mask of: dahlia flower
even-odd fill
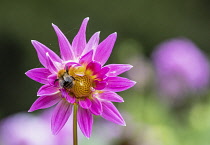
[[[45,145],[43,144],[50,145],[67,145],[71,143],[71,139],[68,137],[73,134],[69,127],[72,123],[73,122],[69,119],[66,126],[63,128],[59,134],[55,136],[50,133],[49,116],[52,112],[51,111],[47,111],[43,113],[35,116],[27,113],[23,113],[23,112],[12,115],[6,118],[3,118],[0,122],[0,144],[3,145]]]
[[[209,83],[210,75],[210,71],[209,62],[207,58],[199,48],[190,40],[186,38],[174,38],[176,39],[171,39],[164,42],[157,46],[157,47],[153,53],[153,60],[155,68],[157,73],[158,85],[160,93],[164,96],[168,96],[178,100],[183,98],[183,96],[188,95],[189,92],[196,92],[204,89],[208,87]]]
[[[125,121],[117,109],[112,102],[123,102],[123,98],[116,93],[128,89],[133,86],[134,86],[135,82],[123,77],[119,77],[118,75],[132,68],[132,66],[128,64],[111,64],[104,66],[110,55],[117,37],[117,33],[110,34],[106,39],[99,43],[99,32],[96,32],[86,43],[86,28],[89,18],[85,18],[82,23],[78,33],[74,38],[71,45],[70,43],[61,31],[56,25],[52,24],[57,36],[60,49],[60,57],[47,47],[41,43],[35,40],[31,41],[36,50],[39,60],[44,67],[32,69],[26,72],[26,75],[30,78],[45,85],[40,87],[37,93],[38,99],[33,104],[29,110],[29,112],[50,107],[57,104],[54,110],[51,121],[51,127],[53,134],[57,134],[63,127],[72,113],[74,107],[75,118],[83,134],[88,138],[91,136],[93,121],[93,115],[99,115],[108,120],[120,125],[125,126]]]

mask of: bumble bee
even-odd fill
[[[61,87],[65,89],[69,89],[73,87],[75,79],[74,77],[69,75],[68,73],[68,69],[64,70],[63,70],[58,73],[58,79],[56,79],[54,83],[57,81],[59,81],[60,88]]]

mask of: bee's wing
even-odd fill
[[[68,82],[72,82],[73,78],[72,80],[72,77],[67,74],[63,74],[65,75],[63,77],[64,81]]]

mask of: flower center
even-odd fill
[[[78,67],[74,68],[72,67],[71,69],[67,70],[60,70],[58,73],[58,78],[60,87],[66,90],[69,94],[71,96],[75,97],[79,99],[82,99],[86,97],[90,98],[93,89],[94,83],[92,78],[91,80],[91,76],[87,75],[82,67]]]
[[[82,76],[74,76],[75,79],[74,84],[70,90],[69,90],[71,94],[73,94],[76,98],[89,97],[91,93],[92,85],[93,87],[92,82],[92,80],[86,75]]]

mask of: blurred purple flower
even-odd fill
[[[117,109],[112,102],[123,102],[123,98],[119,96],[116,92],[124,91],[135,85],[135,82],[123,77],[119,77],[118,75],[132,68],[132,66],[127,64],[112,64],[104,66],[111,53],[117,37],[116,33],[111,34],[99,44],[99,32],[97,32],[92,36],[88,42],[86,42],[86,29],[89,19],[90,18],[85,18],[83,21],[79,31],[72,41],[72,46],[70,43],[62,32],[56,25],[52,25],[57,35],[60,49],[61,58],[46,46],[37,41],[33,40],[32,43],[36,50],[40,61],[45,68],[37,68],[27,71],[25,75],[38,82],[44,84],[38,91],[37,95],[40,96],[32,105],[29,111],[30,112],[40,109],[48,108],[56,104],[51,123],[53,134],[57,134],[65,124],[72,112],[72,108],[73,104],[78,104],[78,123],[81,130],[85,136],[89,138],[92,131],[93,119],[93,115],[99,115],[108,120],[120,125],[125,125],[125,122]]]
[[[157,47],[152,56],[157,74],[158,84],[159,90],[162,95],[180,98],[180,96],[186,95],[190,92],[194,92],[205,89],[209,85],[210,72],[209,63],[205,55],[201,51],[195,44],[189,40],[185,38],[179,38],[177,39],[172,39],[162,43]]]
[[[38,116],[31,115],[27,113],[19,113],[11,116],[4,119],[0,122],[0,144],[3,145],[45,145],[43,144],[50,145],[70,145],[72,141],[71,140],[73,139],[69,138],[72,133],[70,128],[69,130],[69,126],[71,126],[72,122],[70,121],[67,122],[68,126],[63,128],[59,135],[55,136],[50,133],[50,127],[49,123],[48,123],[50,119],[48,113],[52,114],[48,111],[46,111],[48,112]]]

